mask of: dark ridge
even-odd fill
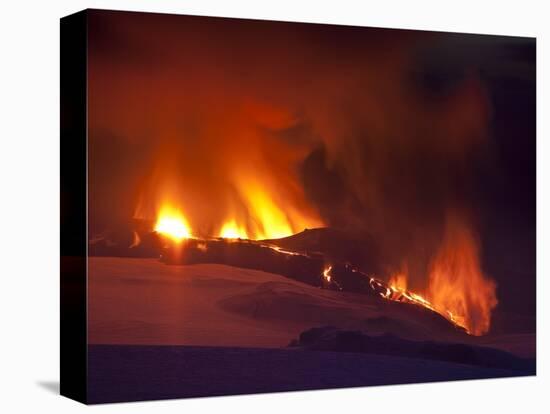
[[[472,365],[488,368],[495,368],[521,371],[527,374],[535,374],[535,360],[518,357],[510,353],[497,349],[461,343],[457,343],[430,341],[416,341],[404,339],[392,334],[385,334],[378,336],[370,335],[358,330],[343,330],[328,326],[311,328],[303,332],[288,346],[297,347],[309,350],[341,352],[363,353],[425,359]]]

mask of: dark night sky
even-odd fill
[[[197,221],[207,223],[207,216],[220,209],[231,182],[224,181],[237,163],[245,173],[256,172],[279,194],[298,209],[317,211],[325,224],[375,236],[386,253],[388,262],[397,265],[405,256],[421,268],[442,237],[443,224],[448,210],[461,211],[480,237],[484,270],[497,282],[500,310],[532,315],[535,311],[535,40],[527,38],[426,32],[116,12],[91,12],[89,30],[90,222],[92,233],[129,223],[141,199],[154,198],[159,178],[168,175],[190,190],[180,197],[188,202],[196,187],[203,192],[195,197]]]

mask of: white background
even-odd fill
[[[80,412],[84,410],[99,412],[287,412],[442,412],[446,413],[497,412],[548,412],[547,396],[550,389],[548,367],[548,305],[543,298],[549,294],[546,280],[549,267],[548,213],[550,209],[548,193],[549,168],[544,162],[548,156],[548,75],[549,14],[545,9],[545,1],[469,1],[463,0],[343,1],[321,2],[291,1],[247,2],[238,0],[226,1],[131,1],[127,0],[35,2],[11,0],[2,2],[0,32],[0,309],[0,411],[5,412]],[[57,395],[55,390],[59,375],[59,126],[59,18],[87,7],[168,12],[175,13],[350,24],[356,25],[533,36],[537,36],[538,130],[538,247],[538,377],[379,387],[294,393],[103,405],[89,408]]]

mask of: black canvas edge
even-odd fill
[[[85,10],[60,19],[60,188],[61,192],[60,205],[60,376],[60,394],[83,403],[87,403],[87,11]]]

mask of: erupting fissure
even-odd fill
[[[212,234],[201,235],[203,238],[216,237],[227,239],[246,239],[250,240],[273,239],[287,237],[307,228],[322,227],[322,222],[317,219],[309,219],[295,214],[293,220],[282,210],[273,205],[264,210],[261,206],[254,206],[260,212],[252,216],[255,218],[244,222],[239,222],[235,219],[229,219],[221,226],[219,231]],[[187,218],[180,210],[169,205],[163,205],[159,211],[154,228],[156,232],[173,240],[178,241],[188,238],[198,237],[198,233],[194,231]]]
[[[464,328],[471,335],[482,335],[487,333],[490,327],[491,313],[497,303],[495,282],[483,274],[479,259],[477,242],[467,222],[459,216],[449,216],[442,243],[432,260],[427,273],[427,286],[425,294],[414,293],[408,287],[408,272],[405,265],[401,271],[390,276],[387,283],[378,278],[370,277],[370,287],[387,300],[409,303],[424,307],[440,314],[457,326]],[[277,207],[273,205],[257,216],[265,219],[255,224],[257,230],[251,231],[251,225],[231,219],[223,224],[217,234],[209,237],[197,237],[182,210],[174,207],[170,204],[164,204],[160,210],[154,229],[158,233],[177,243],[190,238],[206,239],[213,238],[222,238],[229,241],[266,239],[270,236],[277,238],[292,235],[297,231],[292,227],[286,227],[286,215]],[[307,253],[285,250],[271,243],[259,245],[289,255],[301,255],[308,257]],[[332,266],[327,266],[321,274],[325,284],[331,285],[338,282],[331,274]]]

